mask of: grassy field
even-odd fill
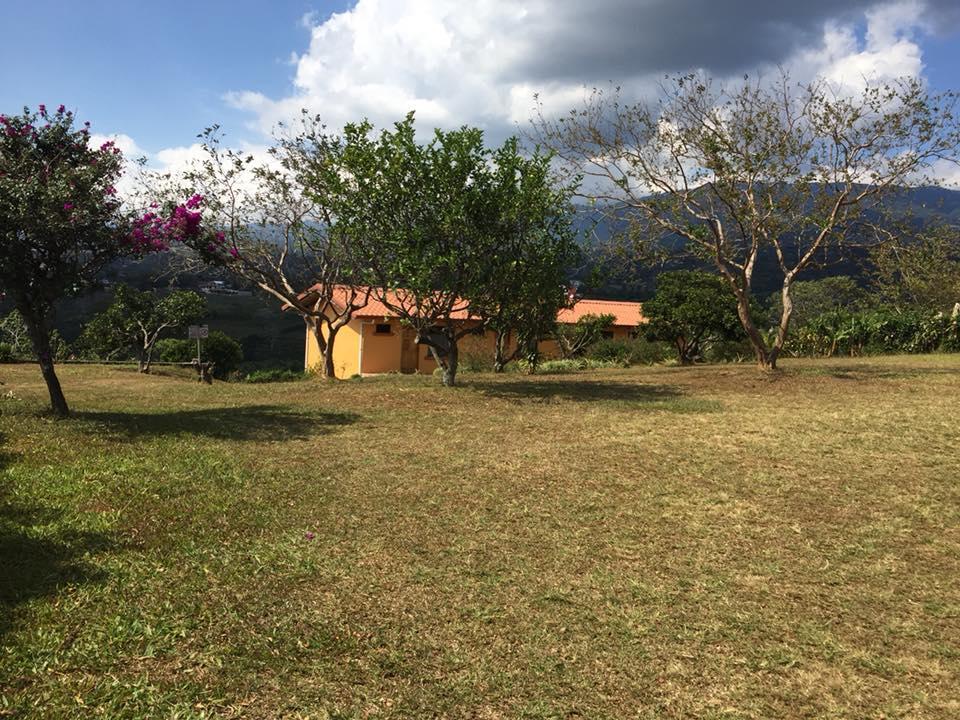
[[[126,369],[70,366],[61,374],[76,417],[58,423],[45,417],[39,373],[31,366],[0,366],[0,432],[0,716],[32,718],[872,718],[960,718],[960,356],[931,356],[830,361],[788,361],[778,378],[761,378],[751,366],[614,370],[553,377],[464,375],[462,388],[442,390],[431,377],[380,377],[329,385],[318,381],[265,385],[219,384],[209,388],[169,374],[143,378]]]

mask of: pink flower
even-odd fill
[[[239,257],[239,253],[237,249],[238,248],[232,247],[229,250],[229,254],[235,259]]]
[[[316,536],[315,533],[309,531],[305,533],[305,538],[308,540],[314,540]]]
[[[63,204],[63,210],[68,212],[72,210],[74,207],[73,203],[69,202]]]
[[[46,108],[45,104],[39,104],[38,109],[39,113],[42,115],[46,115]]]
[[[62,115],[65,111],[65,106],[64,104],[60,104],[57,109],[57,113]]]

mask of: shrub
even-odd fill
[[[227,377],[230,373],[236,369],[243,360],[243,353],[241,345],[231,337],[220,331],[212,331],[207,339],[203,341],[202,350],[205,360],[215,362],[214,373],[215,377],[222,379]]]
[[[0,342],[0,363],[6,363],[13,362],[16,358],[13,347],[10,343]]]
[[[301,371],[297,371],[286,369],[270,369],[266,370],[258,370],[247,374],[244,378],[244,382],[251,383],[260,383],[283,382],[297,381],[305,379],[306,375]]]
[[[549,360],[539,363],[537,367],[537,373],[542,374],[564,374],[585,370],[624,367],[622,363],[615,361],[609,361],[597,360],[586,358],[569,358],[563,359]]]
[[[214,362],[214,376],[220,379],[224,379],[237,368],[243,359],[243,352],[239,343],[221,331],[213,331],[202,343],[202,359],[206,362]],[[196,342],[191,340],[169,338],[158,341],[156,345],[156,351],[161,362],[190,362],[196,358]]]
[[[603,339],[590,346],[584,355],[589,359],[605,362],[616,363],[626,366],[640,364],[651,364],[662,362],[670,353],[665,343],[651,341],[641,338],[635,339]]]
[[[858,312],[840,310],[822,314],[809,322],[797,331],[787,347],[791,352],[798,355],[821,356],[897,353],[922,353],[940,350],[949,351],[960,349],[960,329],[957,318],[914,311],[901,312],[885,309]]]
[[[189,362],[196,358],[196,342],[190,340],[171,338],[166,338],[157,341],[155,348],[158,357],[161,362]]]

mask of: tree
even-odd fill
[[[501,372],[509,361],[524,358],[534,370],[539,359],[538,344],[555,331],[557,314],[568,302],[566,279],[582,255],[575,239],[570,200],[575,186],[561,184],[551,178],[550,155],[536,154],[527,159],[520,156],[516,139],[510,139],[496,152],[495,165],[497,180],[493,187],[499,196],[493,203],[500,213],[495,226],[495,255],[490,260],[497,270],[472,299],[496,335],[495,344],[494,371]]]
[[[149,374],[156,343],[165,331],[182,328],[199,321],[206,313],[206,303],[203,297],[192,291],[174,291],[162,296],[150,291],[139,291],[120,284],[115,291],[113,301],[109,307],[86,324],[79,339],[80,345],[98,357],[106,359],[132,351],[138,359],[138,371]]]
[[[452,386],[456,382],[459,340],[468,333],[482,333],[494,315],[503,309],[504,287],[517,286],[526,261],[531,263],[530,272],[537,275],[516,302],[556,302],[561,272],[571,236],[564,216],[569,190],[549,187],[549,159],[536,153],[531,157],[522,156],[515,138],[493,151],[485,147],[482,130],[467,127],[447,132],[436,129],[428,143],[417,142],[413,114],[373,138],[370,122],[347,125],[343,135],[342,198],[340,221],[360,255],[376,297],[415,330],[417,342],[428,347],[443,373],[443,385]],[[504,325],[508,315],[519,318],[516,308],[503,315]],[[541,294],[540,283],[553,287]]]
[[[643,303],[643,315],[649,320],[645,326],[645,333],[648,340],[670,342],[676,347],[680,363],[684,365],[691,364],[699,358],[704,345],[711,342],[740,339],[745,336],[738,317],[736,300],[729,292],[722,279],[715,275],[703,271],[681,270],[663,273],[657,277],[657,286],[653,298]]]
[[[70,412],[55,370],[51,345],[52,315],[56,301],[90,286],[103,266],[122,255],[137,255],[166,248],[170,242],[200,232],[199,198],[192,198],[192,206],[170,206],[163,215],[151,211],[135,219],[123,212],[114,188],[122,172],[122,156],[110,141],[97,148],[89,146],[89,123],[76,130],[74,115],[61,106],[52,114],[41,104],[35,113],[26,108],[20,116],[0,116],[0,286],[23,317],[48,390],[54,415],[64,417]]]
[[[344,189],[339,177],[341,144],[338,138],[328,135],[317,119],[303,115],[299,134],[279,138],[269,151],[270,162],[256,162],[253,156],[222,147],[217,126],[206,129],[201,137],[207,157],[187,175],[191,184],[207,198],[208,225],[215,231],[214,241],[194,245],[204,262],[219,267],[280,301],[284,307],[298,313],[317,343],[323,357],[321,376],[334,380],[333,349],[337,333],[369,299],[369,289],[356,282],[358,274],[350,246],[336,221],[341,209],[336,203],[343,196],[332,193],[327,185],[334,182],[338,191]]]
[[[582,107],[559,120],[537,118],[535,134],[578,172],[585,175],[593,198],[618,213],[630,212],[640,246],[668,249],[711,262],[737,299],[738,315],[761,368],[774,369],[788,334],[793,308],[792,288],[800,273],[816,264],[829,261],[846,246],[873,241],[872,229],[882,220],[886,200],[908,185],[933,181],[928,172],[937,161],[954,161],[960,136],[955,115],[956,94],[931,95],[919,80],[908,79],[851,94],[831,89],[824,81],[797,87],[785,76],[771,85],[748,81],[728,89],[694,74],[667,81],[656,104],[625,102],[618,92],[595,91]],[[751,317],[753,271],[764,255],[772,256],[781,276],[781,311],[772,342],[768,342]]]
[[[242,346],[233,338],[221,331],[212,331],[206,339],[202,341],[202,362],[213,362],[213,375],[220,379],[226,379],[230,373],[237,369],[244,358]],[[166,338],[159,340],[156,346],[157,354],[163,362],[188,363],[196,359],[197,346],[194,341],[180,338]]]
[[[862,309],[867,302],[867,293],[850,276],[835,276],[814,280],[794,282],[791,293],[793,304],[792,323],[794,327],[799,327],[820,316],[838,310],[856,311]],[[774,296],[772,311],[777,318],[782,314],[782,301],[780,296]]]
[[[577,357],[591,345],[602,339],[615,320],[615,316],[610,314],[595,315],[588,314],[581,317],[573,324],[559,324],[554,318],[554,329],[553,336],[563,359]]]
[[[900,234],[891,242],[873,249],[870,256],[872,283],[881,301],[898,309],[920,309],[950,313],[960,300],[960,231],[954,227],[940,225]]]

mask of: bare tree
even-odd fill
[[[308,194],[303,190],[303,167],[336,163],[338,140],[323,133],[306,117],[301,134],[282,137],[269,150],[269,160],[257,162],[254,157],[221,146],[217,126],[205,130],[201,137],[206,156],[188,175],[189,181],[206,197],[207,224],[217,230],[213,243],[195,248],[204,262],[224,267],[231,274],[251,284],[299,314],[319,347],[323,360],[319,369],[324,378],[335,379],[333,352],[336,335],[369,300],[369,289],[355,281],[357,275],[346,239],[336,224],[336,199],[326,194],[323,187],[313,186]]]
[[[886,200],[907,186],[935,182],[930,173],[938,161],[956,162],[958,139],[954,93],[931,95],[918,79],[905,79],[886,85],[873,85],[856,94],[844,93],[821,82],[797,86],[784,74],[773,85],[748,80],[729,89],[695,74],[665,81],[657,103],[627,104],[619,91],[593,90],[582,106],[559,119],[548,119],[541,110],[534,122],[534,137],[560,155],[570,170],[583,174],[588,194],[604,209],[630,217],[640,246],[667,248],[711,262],[736,296],[739,316],[761,369],[775,369],[788,334],[792,312],[791,287],[804,270],[835,257],[840,248],[876,237],[868,229],[883,215]],[[756,326],[750,312],[754,271],[763,253],[772,255],[781,274],[781,313],[770,339]]]

